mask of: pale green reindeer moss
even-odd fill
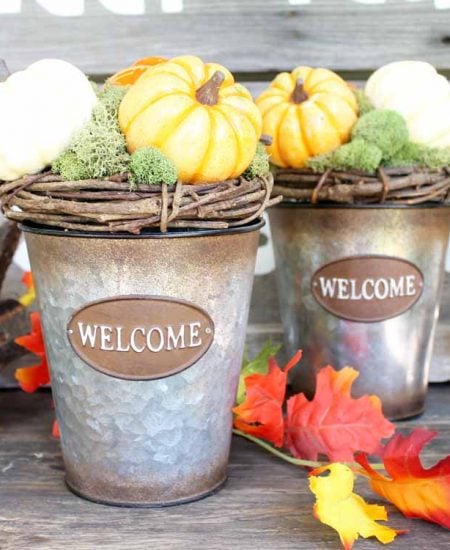
[[[118,173],[126,172],[128,168],[129,156],[126,149],[126,141],[119,128],[117,116],[117,111],[121,100],[126,90],[110,86],[101,91],[98,96],[99,100],[92,113],[91,119],[74,135],[67,151],[62,154],[53,164],[53,171],[61,175],[64,180],[77,180],[93,178],[100,178]]]
[[[124,96],[129,89],[129,86],[121,86],[107,85],[100,91],[97,94],[99,101],[103,104],[110,114],[114,115],[117,121],[117,115],[120,104]]]

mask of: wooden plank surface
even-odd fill
[[[64,471],[58,442],[50,437],[53,414],[50,394],[43,392],[31,395],[3,390],[0,394],[0,549],[5,550],[91,550],[99,548],[107,550],[141,550],[145,548],[160,550],[229,550],[248,547],[254,550],[319,550],[340,548],[336,533],[312,519],[311,510],[313,498],[308,489],[305,472],[270,456],[249,442],[235,438],[231,456],[228,482],[221,492],[202,501],[165,509],[122,509],[93,504],[71,494],[63,483]],[[419,425],[440,430],[439,438],[425,454],[425,463],[430,464],[449,452],[450,426],[450,385],[440,385],[431,388],[427,412],[419,419],[401,423],[401,427],[409,429]],[[391,526],[410,529],[410,534],[398,538],[389,548],[416,550],[443,550],[448,548],[448,532],[438,526],[419,521],[408,521],[389,505]],[[379,502],[366,488],[362,480],[356,489],[371,502]],[[376,542],[360,540],[355,547],[361,550],[381,547]]]
[[[77,0],[71,3],[77,16],[67,17],[53,14],[63,13],[62,2],[39,0],[24,0],[20,2],[8,2],[8,9],[0,7],[0,51],[13,71],[43,57],[63,57],[92,75],[110,73],[144,55],[177,55],[188,52],[228,65],[232,70],[248,73],[271,73],[301,64],[323,65],[340,70],[367,71],[393,60],[404,58],[426,59],[442,69],[450,69],[450,3],[440,0],[392,0],[382,3],[370,3],[353,0],[312,0],[308,3],[283,0],[208,0],[162,1],[130,2],[129,12],[140,6],[142,14],[130,15],[117,14],[126,10],[126,3],[91,0]],[[181,9],[180,13],[168,13],[170,6]]]

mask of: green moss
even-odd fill
[[[99,100],[93,110],[91,118],[74,136],[67,151],[60,156],[53,164],[53,170],[61,175],[64,180],[99,178],[127,171],[129,158],[126,148],[126,140],[120,131],[118,123],[117,112],[121,99],[125,93],[122,88],[110,86],[99,93]],[[72,177],[78,174],[79,177]]]
[[[349,170],[354,169],[372,173],[381,165],[393,167],[406,166],[418,166],[433,169],[438,169],[450,165],[450,148],[444,149],[438,149],[416,144],[410,142],[406,123],[401,115],[393,111],[385,110],[371,110],[360,117],[352,130],[352,140],[348,143],[329,153],[314,157],[309,161],[308,166],[317,172],[323,172],[330,168],[338,170]]]
[[[354,169],[370,173],[375,172],[380,164],[382,157],[382,152],[377,146],[369,143],[361,139],[356,139],[327,154],[314,157],[309,161],[309,167],[318,172],[323,172],[330,168],[338,170],[349,170]]]
[[[450,165],[450,148],[439,149],[427,147],[427,146],[409,142],[403,146],[398,152],[387,160],[386,165],[391,166],[413,166],[415,165],[432,169],[439,169]]]
[[[383,159],[387,159],[391,157],[398,151],[405,146],[408,141],[409,137],[407,126],[403,117],[394,111],[386,110],[372,110],[359,118],[352,131],[352,140],[360,138],[373,145],[375,145],[382,151]]]
[[[177,170],[174,162],[165,156],[162,152],[155,148],[151,147],[145,147],[134,152],[131,156],[131,160],[129,166],[131,184],[174,184],[177,180]]]
[[[439,149],[437,148],[428,148],[426,147],[422,149],[421,156],[423,164],[429,168],[436,169],[450,166],[450,148]]]
[[[355,96],[358,106],[360,116],[361,116],[375,109],[363,90],[357,88],[352,90]]]
[[[417,164],[420,153],[421,146],[415,144],[408,141],[405,145],[394,154],[387,159],[384,164],[387,166],[411,166]]]
[[[53,171],[58,174],[60,174],[65,181],[77,181],[87,179],[89,179],[90,175],[88,170],[84,163],[79,161],[75,153],[68,151],[61,155],[53,164]]]
[[[367,142],[362,139],[356,139],[351,142],[342,146],[337,150],[335,151],[334,158],[336,164],[342,169],[349,169],[353,168],[367,172],[374,172],[378,167],[382,158],[382,151],[378,146]]]
[[[258,143],[255,155],[251,163],[248,167],[243,174],[243,177],[248,180],[268,174],[270,171],[269,155],[267,153],[265,147],[262,143]]]
[[[311,157],[308,161],[307,166],[315,172],[320,173],[325,171],[331,168],[338,168],[334,164],[334,157],[335,151],[333,151],[328,153]]]
[[[311,158],[308,165],[316,172],[322,172],[330,168],[340,170],[349,170],[353,169],[374,173],[381,163],[385,163],[408,143],[408,130],[404,119],[397,113],[393,111],[372,109],[367,112],[367,105],[361,106],[361,110],[366,112],[357,121],[352,131],[352,138],[350,142],[329,153]],[[363,92],[359,91],[361,99]]]

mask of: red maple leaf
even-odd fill
[[[16,369],[15,376],[24,392],[32,393],[40,387],[49,383],[50,379],[43,337],[39,312],[32,312],[30,316],[32,328],[31,333],[17,338],[15,342],[19,345],[38,356],[41,360],[38,364],[27,367]]]
[[[383,460],[385,468],[390,478],[378,473],[371,468],[366,455],[362,454],[356,458],[370,478],[373,491],[395,505],[406,517],[423,519],[440,525],[450,529],[450,455],[440,461],[430,469],[424,469],[420,460],[419,455],[425,445],[436,436],[436,432],[418,428],[407,436],[397,433],[387,444],[383,453]]]
[[[331,365],[321,369],[317,374],[316,391],[313,400],[308,401],[304,394],[297,394],[289,399],[287,405],[286,436],[286,446],[295,457],[316,461],[319,454],[327,455],[331,461],[353,461],[355,451],[361,451],[373,454],[379,447],[381,439],[392,435],[395,427],[383,415],[379,398],[375,396],[365,396],[355,399],[351,397],[351,386],[359,374],[354,368],[346,367],[337,372]]]
[[[256,374],[250,375],[245,378],[246,395],[244,403],[232,409],[236,416],[234,422],[235,427],[244,432],[271,442],[278,447],[283,446],[284,436],[284,420],[282,408],[285,396],[288,371],[300,361],[302,352],[298,351],[282,370],[273,357],[269,358],[269,369],[267,374]]]

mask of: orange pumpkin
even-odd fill
[[[167,59],[163,57],[152,56],[140,59],[133,63],[131,66],[119,71],[107,79],[108,84],[120,86],[125,86],[133,84],[149,67],[165,62]]]
[[[256,102],[263,116],[263,133],[273,136],[273,142],[267,149],[273,163],[281,167],[303,168],[310,157],[328,152],[348,141],[352,127],[357,119],[358,109],[355,97],[348,84],[334,72],[322,68],[298,67],[290,73],[280,73],[272,82],[269,88],[258,97]]]
[[[157,147],[176,164],[180,179],[186,183],[214,182],[240,176],[250,164],[254,157],[262,126],[262,117],[248,90],[235,82],[230,72],[223,66],[212,63],[205,63],[196,56],[182,56],[156,66],[142,75],[130,88],[123,98],[119,110],[119,124],[127,140],[128,150],[132,152],[146,146]]]

